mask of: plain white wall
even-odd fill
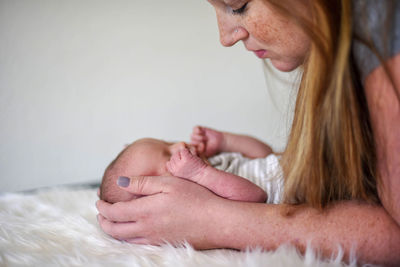
[[[193,126],[199,124],[223,130],[250,134],[270,143],[275,150],[283,150],[288,124],[286,103],[290,87],[269,78],[267,89],[261,61],[239,44],[232,48],[223,48],[219,43],[214,11],[207,1],[191,0],[148,0],[144,1],[126,0],[17,0],[0,0],[0,191],[24,190],[38,187],[99,180],[106,166],[126,144],[142,137],[154,137],[169,140],[188,140]]]

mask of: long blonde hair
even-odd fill
[[[308,1],[312,9],[312,20],[302,17],[290,8],[285,1],[269,0],[272,5],[283,14],[294,20],[310,37],[312,41],[311,49],[304,65],[304,71],[298,93],[292,127],[288,143],[281,162],[285,178],[285,202],[293,204],[307,204],[314,207],[322,208],[335,201],[351,199],[359,199],[378,204],[377,184],[376,151],[367,106],[361,82],[353,61],[351,51],[352,39],[351,0],[318,0]]]

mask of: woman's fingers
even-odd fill
[[[119,240],[124,240],[128,239],[132,240],[137,239],[143,238],[140,236],[140,232],[136,223],[136,222],[117,223],[109,220],[100,214],[97,214],[97,219],[103,231],[109,235]]]
[[[135,216],[137,213],[140,206],[140,205],[136,204],[135,201],[123,202],[119,202],[112,204],[106,202],[102,200],[98,200],[96,203],[97,210],[98,210],[100,214],[106,218],[111,221],[126,222],[131,222],[136,220]]]
[[[148,176],[138,176],[133,178],[125,177],[118,177],[117,183],[120,187],[122,189],[136,195],[144,195],[144,196],[157,194],[165,191],[167,186],[165,182],[164,182],[167,177],[162,177],[156,176],[158,177]]]
[[[130,177],[119,177],[117,182],[121,189],[125,190],[135,195],[144,196],[149,196],[159,194],[168,191],[170,187],[167,180],[172,177],[163,177],[159,176],[155,177],[150,176]],[[111,204],[101,200],[96,202],[96,206],[99,212],[106,218],[111,221],[125,222],[136,221],[138,215],[139,217],[143,212],[145,199],[141,198],[137,198],[126,202],[119,202]]]

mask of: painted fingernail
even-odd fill
[[[120,176],[117,180],[117,185],[121,187],[128,187],[130,183],[130,178],[122,176]]]

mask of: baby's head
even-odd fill
[[[110,164],[105,171],[100,189],[100,199],[112,203],[131,200],[136,197],[136,196],[119,188],[116,183],[119,176],[125,176],[129,177],[140,176],[169,176],[171,175],[167,170],[165,166],[174,152],[187,147],[194,149],[183,142],[175,143],[170,143],[156,139],[147,138],[143,139],[139,139],[125,148]]]

